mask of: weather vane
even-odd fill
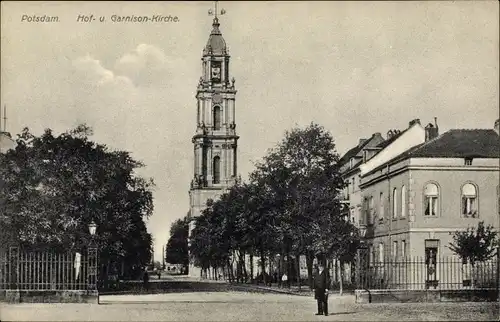
[[[218,8],[218,1],[214,1],[215,3],[215,10],[209,9],[208,13],[210,17],[211,16],[215,16],[216,19],[217,17],[218,14],[223,15],[227,12],[223,9],[221,9],[219,13]]]

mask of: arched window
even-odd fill
[[[478,212],[477,209],[477,191],[476,186],[470,183],[468,183],[464,185],[463,184],[461,193],[462,195],[462,214],[467,217],[471,217],[473,218],[477,217]]]
[[[384,262],[384,256],[385,258],[384,249],[384,245],[383,243],[379,243],[379,251],[378,249],[379,261],[380,263]]]
[[[437,216],[438,214],[438,206],[439,190],[437,185],[433,183],[429,183],[425,186],[424,191],[424,210],[425,208],[424,215],[427,216]]]
[[[383,192],[380,193],[379,205],[380,219],[383,219],[384,217],[384,199]]]
[[[406,189],[404,185],[403,184],[401,191],[401,216],[402,218],[406,217]]]
[[[393,203],[392,216],[393,218],[397,218],[397,212],[398,208],[397,199],[398,201],[397,189],[395,188],[394,187],[392,197]]]
[[[373,224],[374,222],[375,215],[374,210],[374,200],[372,195],[369,200],[369,224]]]
[[[213,122],[214,130],[220,130],[221,126],[221,110],[220,106],[215,106],[213,110]]]
[[[215,184],[219,184],[220,182],[220,158],[219,156],[215,156],[213,160],[213,183]]]

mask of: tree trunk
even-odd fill
[[[288,250],[287,251],[287,286],[290,287],[291,285],[291,267],[290,254]]]
[[[337,259],[336,261],[339,267],[339,295],[342,296],[343,292],[343,263],[339,260]]]
[[[261,247],[260,251],[261,263],[262,275],[263,283],[265,286],[267,281],[266,276],[265,261],[264,252],[263,248]]]
[[[297,270],[297,280],[299,292],[301,289],[301,279],[300,262],[300,255],[298,254],[296,258],[297,262],[297,266],[296,264]]]
[[[225,275],[226,275],[225,278],[227,280],[231,283],[230,273],[231,269],[231,263],[229,257],[227,259],[227,269]]]
[[[269,285],[272,285],[274,273],[273,271],[273,267],[274,255],[270,254],[269,259],[269,272],[270,278]]]
[[[313,281],[313,264],[314,258],[311,253],[312,252],[307,252],[306,261],[308,276],[308,283],[311,290],[314,288]]]
[[[254,267],[253,252],[251,252],[249,257],[250,263],[250,283],[253,284],[254,278]]]
[[[242,272],[241,272],[243,276],[241,277],[244,278],[245,284],[248,279],[248,273],[246,265],[246,254],[247,253],[243,252],[242,259]]]

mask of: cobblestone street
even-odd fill
[[[211,293],[194,292],[186,293],[143,295],[118,295],[101,297],[101,304],[0,304],[0,320],[5,321],[198,321],[433,321],[456,320],[468,321],[487,320],[499,320],[498,303],[417,303],[395,304],[355,304],[353,295],[341,296],[331,295],[330,302],[330,316],[315,316],[316,310],[315,300],[309,297],[280,294],[262,294],[239,292],[217,292]]]

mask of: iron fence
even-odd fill
[[[473,264],[467,263],[456,257],[443,257],[431,262],[422,257],[414,257],[396,261],[382,261],[360,265],[357,277],[357,287],[363,289],[386,289],[419,290],[436,289],[440,290],[493,289],[498,287],[499,279],[497,267],[498,264],[496,259],[487,261],[477,262]]]
[[[95,282],[93,278],[96,273],[95,258],[92,253],[63,253],[41,252],[33,252],[23,251],[16,248],[13,248],[8,251],[0,253],[0,289],[7,290],[11,289],[24,290],[88,290]]]

